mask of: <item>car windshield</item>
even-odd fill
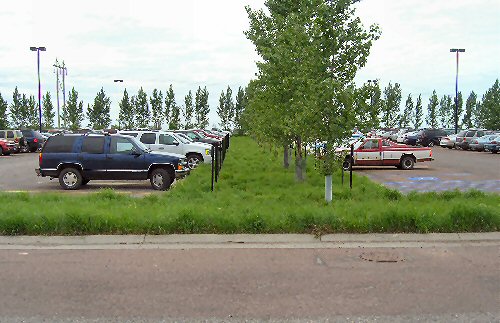
[[[128,136],[128,137],[137,147],[146,152],[150,152],[152,150],[150,149],[137,139],[134,137]]]
[[[191,142],[187,140],[181,136],[179,135],[181,134],[175,133],[168,133],[172,136],[177,140],[182,143],[185,144],[189,143]]]
[[[185,141],[189,142],[193,142],[188,136],[183,133],[176,133],[177,136],[181,138],[185,139]]]

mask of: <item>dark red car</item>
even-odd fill
[[[6,140],[0,139],[0,156],[3,155],[9,155],[13,152],[15,151],[15,143],[11,142]]]

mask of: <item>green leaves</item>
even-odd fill
[[[111,122],[110,113],[110,107],[111,103],[110,99],[106,95],[102,87],[94,99],[94,103],[88,106],[87,116],[89,120],[89,126],[93,129],[103,129],[108,128]]]

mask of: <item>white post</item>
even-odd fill
[[[332,175],[326,175],[325,178],[325,199],[327,203],[330,203],[332,200]]]

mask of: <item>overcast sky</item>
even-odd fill
[[[220,93],[229,85],[235,94],[239,86],[245,86],[256,72],[255,62],[258,58],[252,45],[242,33],[249,27],[244,5],[254,8],[262,8],[264,0],[203,0],[125,1],[95,0],[75,1],[43,0],[3,1],[0,11],[0,93],[10,104],[15,86],[23,93],[37,95],[36,53],[29,50],[29,46],[45,46],[47,51],[41,53],[41,70],[42,92],[50,91],[56,107],[56,77],[53,66],[56,59],[64,60],[68,69],[66,80],[67,93],[74,86],[86,108],[102,86],[112,101],[112,118],[117,119],[118,103],[125,87],[132,96],[142,86],[149,96],[154,88],[164,91],[173,83],[177,103],[182,105],[189,90],[195,91],[200,86],[207,86],[211,110],[210,125],[217,123],[216,108]],[[456,47],[467,49],[460,57],[459,89],[467,96],[473,90],[481,96],[500,76],[500,0],[365,0],[357,5],[359,15],[367,28],[372,22],[380,25],[382,36],[373,46],[367,65],[359,73],[356,79],[359,85],[368,79],[379,79],[383,88],[389,81],[400,83],[403,90],[402,106],[408,94],[422,94],[425,107],[434,88],[439,95],[454,94],[455,80],[455,57],[448,49]],[[114,83],[113,79],[123,79],[125,83]]]

